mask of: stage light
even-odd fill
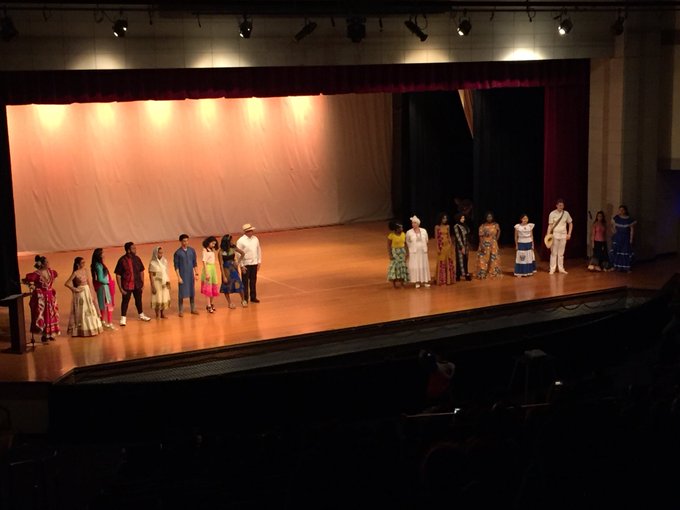
[[[127,31],[128,25],[127,20],[123,19],[118,19],[113,25],[113,32],[116,37],[125,37]]]
[[[624,31],[624,27],[625,17],[619,14],[619,15],[611,27],[611,32],[612,30],[613,35],[618,36],[622,35]]]
[[[365,25],[366,19],[363,17],[351,17],[347,19],[347,36],[352,42],[357,43],[362,41],[366,34],[366,29]]]
[[[563,19],[562,17],[558,26],[558,32],[560,36],[564,36],[568,34],[572,29],[573,28],[573,24],[569,17],[564,17]]]
[[[245,39],[249,39],[251,35],[253,25],[252,20],[248,19],[244,14],[243,21],[239,25],[239,33],[240,37]]]
[[[417,23],[413,21],[409,18],[410,19],[404,22],[404,23],[407,28],[423,42],[428,38],[428,34],[424,33],[421,28],[417,24]]]
[[[312,21],[306,21],[302,29],[294,36],[294,41],[298,42],[312,33],[317,27],[317,23]]]
[[[470,20],[466,17],[465,17],[461,19],[457,28],[457,32],[459,36],[467,36],[469,33],[472,27]]]
[[[12,39],[18,35],[18,31],[15,26],[12,19],[6,14],[0,19],[0,38],[4,41],[8,42]]]

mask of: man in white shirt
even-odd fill
[[[244,234],[239,238],[236,244],[244,253],[239,262],[242,270],[242,279],[244,290],[244,299],[253,303],[259,303],[256,290],[257,277],[257,273],[261,263],[261,250],[259,240],[254,234],[255,229],[251,224],[247,223],[242,226]]]
[[[564,208],[564,200],[560,198],[556,202],[556,209],[549,214],[548,225],[548,233],[553,235],[553,242],[551,247],[550,264],[549,274],[554,274],[556,269],[559,273],[568,274],[564,267],[564,254],[567,241],[571,238],[573,223],[571,216]]]

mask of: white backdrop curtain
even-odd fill
[[[238,233],[243,223],[252,223],[260,232],[383,219],[391,217],[392,112],[389,94],[353,94],[347,95],[233,99],[11,106],[7,108],[19,252],[47,252],[123,245],[127,241],[141,243],[176,239],[180,233],[198,236]]]

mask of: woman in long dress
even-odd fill
[[[495,220],[492,212],[488,212],[485,216],[486,220],[479,228],[479,247],[477,256],[478,260],[478,268],[477,277],[480,279],[485,279],[489,276],[494,277],[502,276],[498,240],[500,236],[500,227]]]
[[[164,311],[168,309],[170,304],[170,284],[167,259],[164,257],[163,250],[161,246],[154,247],[148,268],[151,291],[151,307],[154,309],[156,318],[167,319]]]
[[[409,275],[407,262],[408,258],[408,254],[406,250],[406,236],[403,230],[401,223],[395,222],[390,222],[389,227],[391,231],[387,237],[387,249],[390,262],[389,261],[387,276],[388,280],[392,282],[394,288],[398,288],[397,283],[400,282],[403,289],[405,282],[409,280]]]
[[[115,304],[114,301],[116,283],[104,262],[104,254],[102,248],[96,248],[93,252],[90,267],[94,289],[97,296],[97,302],[101,320],[105,329],[115,330],[112,321],[112,316]]]
[[[455,224],[453,228],[455,244],[456,262],[456,281],[460,281],[462,277],[469,282],[472,278],[468,270],[468,264],[470,237],[470,228],[467,224],[467,218],[465,214],[459,212],[454,216]]]
[[[534,224],[529,222],[528,215],[522,214],[520,218],[520,222],[514,226],[515,232],[515,238],[516,258],[515,262],[514,275],[518,277],[531,276],[537,272],[534,251],[535,247],[533,234]]]
[[[406,242],[409,254],[408,261],[408,267],[410,282],[414,283],[416,288],[420,288],[422,283],[425,287],[430,287],[431,276],[430,272],[428,254],[428,235],[426,230],[420,227],[420,219],[415,215],[410,218],[413,227],[406,232]]]
[[[86,337],[95,336],[104,331],[99,312],[92,298],[90,282],[90,275],[85,267],[85,259],[82,257],[76,257],[73,266],[73,271],[69,278],[65,281],[65,286],[71,290],[72,294],[72,301],[67,332],[73,337]]]
[[[220,292],[224,294],[228,304],[228,309],[233,309],[237,307],[231,300],[231,293],[239,294],[242,306],[247,307],[248,303],[245,297],[243,284],[236,259],[237,253],[241,259],[244,256],[245,252],[236,246],[231,235],[227,234],[222,237],[218,254],[218,260],[220,260],[221,281]]]
[[[634,255],[633,250],[634,227],[637,222],[630,217],[627,206],[621,204],[617,213],[612,219],[612,227],[613,231],[611,253],[610,261],[614,270],[625,272],[630,272]]]
[[[455,283],[455,260],[453,244],[451,236],[450,227],[447,214],[441,213],[439,216],[438,223],[435,227],[434,232],[437,245],[437,262],[436,283],[439,285],[449,285]]]
[[[35,271],[26,275],[22,282],[28,286],[31,293],[29,304],[31,315],[30,332],[41,335],[41,341],[45,343],[56,338],[54,337],[60,334],[58,303],[56,297],[56,292],[53,286],[58,273],[49,267],[49,262],[45,256],[35,255]]]

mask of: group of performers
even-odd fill
[[[390,232],[387,237],[389,261],[387,277],[396,289],[410,282],[417,288],[430,286],[432,282],[438,285],[449,285],[463,279],[469,281],[473,278],[468,269],[468,259],[471,248],[470,235],[471,231],[465,214],[460,212],[454,216],[454,223],[452,229],[447,214],[441,213],[434,228],[437,254],[434,278],[430,271],[428,253],[428,233],[421,225],[418,216],[411,216],[411,229],[405,232],[402,224],[392,221],[389,225]],[[611,221],[612,242],[611,249],[607,248],[607,227],[604,212],[599,210],[591,229],[592,255],[587,268],[592,271],[603,271],[616,270],[630,273],[633,257],[633,244],[635,220],[631,218],[625,205],[621,205]],[[478,228],[477,266],[476,277],[482,279],[502,276],[499,245],[501,230],[492,212],[486,212],[485,221]],[[571,239],[573,224],[571,216],[564,208],[564,200],[558,198],[555,209],[550,213],[545,242],[551,253],[549,273],[567,273],[564,267],[564,253],[567,241]],[[534,235],[535,224],[530,222],[527,214],[521,214],[518,223],[514,225],[515,261],[513,274],[517,277],[532,276],[537,272]]]
[[[89,272],[82,257],[75,257],[72,273],[64,284],[73,293],[67,332],[71,336],[93,337],[106,329],[114,330],[112,319],[116,289],[122,294],[121,305],[120,326],[126,326],[129,301],[134,297],[139,319],[146,322],[152,320],[143,312],[142,297],[145,266],[137,255],[135,243],[129,242],[124,245],[125,253],[117,262],[113,277],[104,261],[103,248],[93,250]],[[229,294],[239,294],[241,306],[248,307],[248,302],[259,303],[256,289],[257,273],[261,260],[260,244],[252,225],[244,224],[242,237],[235,244],[230,234],[224,235],[219,244],[213,235],[203,240],[203,249],[200,292],[206,297],[208,313],[215,313],[214,297],[224,293],[229,310],[236,307]],[[39,335],[42,343],[48,343],[60,334],[59,311],[54,283],[58,275],[44,255],[35,255],[34,270],[21,281],[28,286],[30,293],[31,333]],[[189,235],[183,234],[179,236],[180,245],[172,257],[178,280],[178,315],[182,318],[184,299],[189,298],[191,314],[197,314],[195,302],[195,283],[199,278],[196,251],[188,245]],[[148,268],[152,307],[158,319],[165,319],[170,303],[170,280],[167,261],[162,246],[154,246]],[[218,275],[216,261],[220,262]],[[92,289],[96,296],[93,300]]]

